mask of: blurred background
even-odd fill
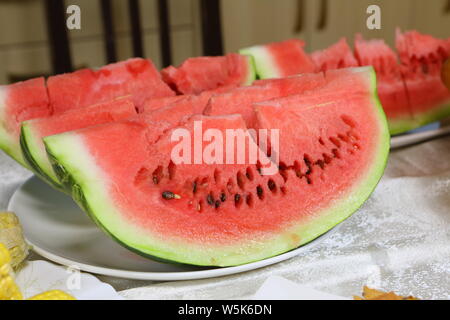
[[[235,51],[246,46],[291,38],[303,38],[306,42],[308,51],[327,47],[345,35],[352,44],[354,34],[359,31],[367,38],[383,38],[392,46],[396,27],[413,29],[439,37],[448,37],[450,28],[450,0],[284,0],[81,0],[0,0],[0,83],[4,84],[41,75],[47,75],[85,67],[93,67],[139,55],[152,59],[159,68],[171,64],[178,64],[189,56],[212,55]],[[66,29],[66,8],[70,5],[78,5],[81,10],[81,30],[70,30]],[[370,30],[366,27],[367,7],[372,4],[380,5],[381,11],[381,30]]]

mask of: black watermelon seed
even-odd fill
[[[193,186],[192,184],[193,188],[193,193],[195,194],[197,190],[197,182],[193,182]]]
[[[239,202],[241,198],[240,194],[236,194],[235,197],[235,202],[238,203]]]
[[[221,201],[224,202],[226,201],[226,194],[225,193],[221,193],[220,198]]]
[[[273,180],[269,180],[268,182],[268,186],[270,190],[274,190],[276,187],[275,182]]]
[[[261,198],[263,194],[263,190],[261,186],[257,186],[257,194],[259,198]]]
[[[213,206],[215,202],[213,196],[210,194],[208,194],[207,199],[208,204]]]
[[[165,191],[162,193],[162,197],[167,200],[178,199],[182,198],[177,194],[174,193],[170,191]]]
[[[219,200],[216,200],[214,204],[215,208],[219,208],[221,203]]]

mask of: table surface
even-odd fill
[[[140,281],[98,276],[103,281],[109,283],[125,297],[133,299],[241,299],[250,298],[270,275],[279,275],[298,283],[337,295],[348,296],[359,294],[363,284],[386,290],[393,290],[404,295],[412,295],[426,299],[450,299],[450,136],[440,139],[393,151],[390,156],[384,176],[374,193],[358,212],[344,222],[339,230],[324,242],[311,250],[287,261],[268,267],[236,275],[204,280],[167,282]],[[0,152],[0,210],[6,210],[11,194],[32,174]],[[44,259],[33,253],[29,259]]]

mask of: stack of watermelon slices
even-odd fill
[[[242,49],[240,52],[251,55],[255,58],[257,74],[261,78],[269,78],[293,75],[299,72],[324,71],[355,66],[362,66],[371,65],[375,68],[378,79],[378,93],[388,119],[391,135],[399,134],[435,121],[450,115],[450,93],[442,83],[440,75],[441,66],[450,55],[450,39],[442,40],[413,31],[403,33],[397,30],[396,41],[397,53],[385,44],[383,40],[375,40],[365,41],[360,35],[356,35],[354,53],[343,39],[326,49],[314,52],[308,57],[296,40],[273,43]]]
[[[149,60],[133,59],[106,66],[97,70],[87,69],[68,74],[51,77],[46,81],[42,78],[2,87],[2,117],[0,136],[2,148],[19,161],[28,164],[35,173],[56,188],[70,194],[100,227],[123,245],[140,254],[164,260],[199,265],[226,266],[243,264],[273,256],[291,250],[316,238],[355,212],[370,195],[382,175],[389,149],[389,136],[386,120],[376,93],[376,75],[371,67],[343,69],[314,73],[303,73],[313,70],[313,60],[303,53],[294,59],[299,63],[307,62],[308,67],[289,71],[289,63],[284,65],[282,72],[302,72],[290,77],[256,80],[253,59],[247,56],[234,54],[223,57],[192,58],[177,68],[169,67],[160,74]],[[209,138],[185,142],[191,149],[200,148],[190,159],[202,158],[207,149],[213,158],[222,155],[222,160],[181,163],[173,160],[173,150],[180,147],[174,137],[181,131],[195,138],[199,125]],[[243,134],[240,145],[237,140],[228,145],[211,145],[212,140],[217,142],[230,131]],[[289,40],[286,45],[301,54],[303,43]],[[245,150],[257,150],[257,161],[245,154]],[[179,155],[185,158],[189,155],[184,149]],[[276,133],[264,139],[266,131]],[[199,64],[207,77],[198,72]],[[274,44],[273,49],[278,50],[280,45]]]
[[[59,179],[77,202],[103,230],[124,246],[142,255],[160,260],[206,266],[227,266],[243,264],[267,258],[291,250],[316,238],[355,212],[370,195],[382,175],[389,151],[389,134],[386,120],[376,93],[376,76],[371,67],[338,70],[280,79],[258,81],[252,86],[232,89],[225,92],[185,96],[167,105],[126,119],[45,137],[46,149]],[[240,145],[236,139],[230,146],[218,143],[231,130],[242,133]],[[276,135],[269,134],[266,143],[273,149],[262,148],[264,130],[279,130],[279,150],[275,149]],[[173,155],[180,147],[181,141],[186,148],[177,154],[189,160],[177,163]],[[259,150],[257,161],[252,161],[244,150]],[[260,130],[258,135],[250,134],[249,127]],[[201,115],[202,109],[215,115]],[[207,156],[221,157],[211,162]]]

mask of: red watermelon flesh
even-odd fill
[[[150,60],[139,58],[135,58],[108,65],[96,70],[88,69],[84,69],[71,73],[63,74],[50,77],[47,81],[47,85],[50,102],[54,115],[68,110],[83,107],[98,103],[109,101],[122,96],[131,95],[134,103],[140,112],[145,101],[151,98],[168,97],[176,94],[162,81],[158,71]]]
[[[302,40],[295,39],[277,42],[241,49],[239,53],[251,55],[255,61],[257,74],[261,79],[272,78],[278,78],[303,73],[311,73],[315,71],[316,67],[310,57],[305,53],[304,48],[305,43]]]
[[[135,107],[131,100],[126,98],[122,98],[113,101],[97,104],[79,109],[69,110],[63,113],[49,117],[34,119],[22,122],[21,146],[24,157],[32,170],[39,176],[52,185],[60,188],[61,186],[58,179],[53,171],[50,163],[48,160],[42,140],[44,137],[103,123],[112,122],[128,118],[136,114]]]
[[[175,96],[165,97],[159,98],[149,99],[144,102],[143,107],[142,109],[144,113],[153,111],[154,110],[161,108],[176,102],[186,98],[188,96],[186,95],[183,95],[179,96]]]
[[[279,72],[280,77],[288,76],[303,73],[310,73],[315,71],[315,67],[313,62],[305,52],[304,47],[305,44],[302,40],[295,39],[271,43],[264,45],[269,54],[275,62],[276,65]]]
[[[152,111],[146,114],[146,119],[150,120],[154,122],[159,122],[164,123],[164,127],[171,128],[178,125],[183,122],[183,119],[187,118],[195,114],[201,114],[203,110],[206,105],[208,100],[203,98],[199,96],[188,96],[182,100],[172,104]]]
[[[253,86],[238,88],[229,92],[211,97],[204,111],[205,115],[241,114],[248,127],[253,129],[255,117],[252,105],[256,102],[267,100],[288,95],[301,93],[318,87],[324,84],[324,78],[322,73],[315,74],[304,74],[285,78],[261,80],[255,81]]]
[[[163,80],[174,90],[180,94],[198,94],[204,91],[217,89],[223,87],[235,87],[251,83],[254,79],[253,65],[250,57],[233,53],[224,56],[210,57],[200,57],[190,58],[184,61],[178,68],[170,66],[161,71]]]
[[[122,244],[142,254],[184,263],[222,266],[242,264],[270,257],[297,247],[319,236],[354,212],[371,193],[382,173],[389,148],[389,136],[384,116],[375,94],[375,76],[369,68],[364,72],[355,72],[352,91],[332,97],[330,90],[325,96],[318,90],[315,95],[297,96],[299,101],[281,99],[281,105],[260,106],[258,110],[261,128],[281,129],[280,171],[274,175],[261,175],[259,165],[245,161],[241,164],[199,163],[175,163],[171,153],[180,141],[174,140],[172,134],[183,132],[194,137],[199,120],[202,132],[226,135],[228,129],[240,130],[245,133],[246,125],[239,115],[217,116],[194,116],[181,127],[170,130],[155,139],[151,131],[158,130],[150,125],[129,121],[88,128],[45,138],[46,147],[52,159],[69,179],[65,179],[74,189],[73,196],[101,227]],[[255,143],[246,135],[245,145],[249,147]],[[210,145],[206,140],[200,140],[203,151]],[[197,142],[186,140],[188,145],[195,150]],[[185,153],[194,160],[200,152]],[[221,149],[225,155],[237,148]]]
[[[358,66],[358,62],[355,58],[352,51],[347,42],[346,38],[341,38],[338,42],[323,50],[319,50],[311,53],[311,58],[316,66],[316,71],[323,71],[350,67],[354,67]]]
[[[363,39],[361,35],[357,35],[355,39],[355,55],[358,60],[360,66],[371,65],[374,67],[377,74],[378,86],[378,92],[382,105],[389,120],[390,130],[392,134],[394,134],[406,131],[416,126],[413,119],[413,114],[398,60],[396,53],[382,40],[371,40],[367,41]]]
[[[208,101],[211,96],[222,93],[226,92],[235,88],[227,86],[228,87],[222,87],[212,90],[208,90],[203,92],[198,95],[183,95],[168,97],[153,99],[146,100],[144,104],[143,112],[148,112],[174,104],[182,103],[187,102],[188,104],[196,102],[197,106],[196,109],[197,113],[201,113],[204,107]]]
[[[134,120],[138,122],[149,123],[156,128],[151,130],[151,136],[157,136],[162,135],[162,133],[174,127],[182,125],[188,118],[195,114],[200,114],[202,113],[210,98],[215,93],[212,91],[206,91],[199,95],[187,95],[181,96],[182,98],[172,103],[156,109],[147,111],[135,117]]]
[[[13,158],[26,167],[26,165],[20,150],[19,140],[20,132],[20,123],[26,120],[39,117],[45,117],[51,114],[44,77],[41,77],[9,85],[0,86],[0,110],[1,114],[0,129],[0,147]]]
[[[396,45],[400,58],[402,66],[402,71],[411,105],[412,111],[416,120],[421,124],[425,124],[439,119],[450,114],[450,93],[443,83],[440,76],[443,63],[450,55],[450,40],[445,40],[437,39],[431,36],[422,34],[416,31],[402,33],[397,29],[396,40]]]

